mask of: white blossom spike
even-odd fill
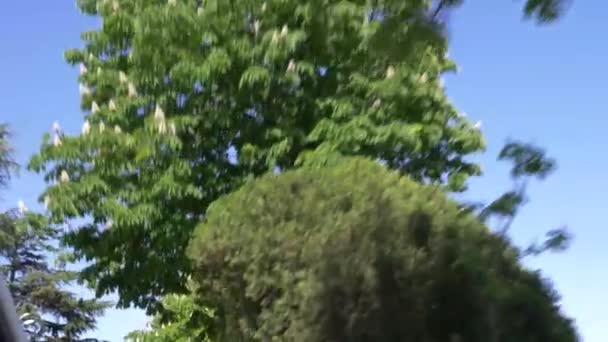
[[[103,70],[102,69],[101,67],[98,67],[96,71],[97,75],[101,75]]]
[[[122,131],[120,127],[121,126],[116,125],[114,128],[114,132],[117,134],[123,133],[122,132]]]
[[[111,220],[109,220],[104,224],[103,229],[107,230],[112,228],[113,226],[113,221]]]
[[[165,114],[161,107],[158,105],[157,104],[155,110],[154,115],[154,119],[158,121],[165,120]]]
[[[19,200],[18,203],[18,210],[21,215],[24,215],[28,210],[27,206],[25,204],[22,200]]]
[[[474,126],[474,128],[479,130],[479,128],[480,130],[482,126],[482,122],[481,121],[477,121]]]
[[[279,39],[279,35],[278,31],[275,30],[273,33],[272,37],[271,42],[275,44],[278,43]]]
[[[56,121],[55,121],[52,126],[52,128],[53,132],[58,133],[62,132],[61,131],[61,127],[60,124]]]
[[[99,127],[99,132],[102,133],[105,131],[105,124],[102,122],[100,122]]]
[[[93,101],[91,105],[91,111],[93,114],[98,112],[100,109],[99,105],[94,101]]]
[[[114,0],[112,3],[112,10],[115,12],[119,10],[120,9],[120,5],[118,1],[116,0]]]
[[[170,134],[175,136],[177,132],[176,126],[175,123],[171,122],[169,126],[169,132]]]
[[[424,73],[420,76],[420,82],[425,83],[428,81],[428,76],[426,72]]]
[[[257,35],[260,29],[260,27],[261,25],[259,20],[255,20],[253,26],[253,30],[255,35]]]
[[[267,8],[267,4],[268,3],[264,2],[261,7],[261,11],[264,12],[265,12]]]
[[[129,83],[128,86],[128,96],[131,97],[136,97],[138,93],[137,94],[137,90],[134,84],[133,83]]]
[[[200,5],[197,9],[197,15],[199,15],[199,16],[203,14],[203,7],[201,6]]]
[[[44,197],[44,206],[45,210],[48,210],[50,206],[51,202],[50,195],[49,197],[48,195]]]
[[[288,34],[289,30],[287,24],[283,25],[283,26],[281,30],[281,33],[280,34],[282,38],[285,38]]]
[[[79,90],[80,94],[84,96],[85,95],[90,95],[91,93],[90,88],[87,86],[83,84],[80,84],[79,86]]]
[[[390,78],[394,77],[395,73],[395,70],[393,66],[388,66],[387,70],[386,71],[386,79],[390,79]]]
[[[296,65],[293,59],[291,59],[288,64],[287,68],[287,72],[295,72],[296,70]]]
[[[89,71],[88,70],[85,64],[83,63],[80,64],[79,74],[82,76],[83,75],[87,75],[85,74]]]
[[[89,122],[85,120],[85,121],[82,126],[82,135],[87,136],[90,132],[91,127]]]
[[[61,173],[60,177],[60,181],[63,183],[66,183],[70,181],[70,178],[68,173],[66,172],[68,171],[63,170]]]
[[[373,102],[372,107],[374,109],[378,109],[381,105],[381,100],[379,99],[377,99]]]
[[[55,133],[53,139],[53,145],[56,147],[60,147],[62,144],[61,138],[59,134],[57,133]]]
[[[91,53],[89,53],[88,58],[90,61],[95,60],[96,56]]]
[[[168,4],[174,6],[178,3],[177,2],[176,0],[168,0]]]
[[[167,129],[167,126],[165,121],[163,120],[161,120],[157,122],[157,127],[160,134],[162,134],[166,133]]]
[[[122,71],[119,71],[119,79],[120,83],[126,83],[128,82],[128,78],[126,74]]]
[[[108,105],[108,106],[111,111],[115,111],[117,108],[115,103],[114,100],[110,99]]]

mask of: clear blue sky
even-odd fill
[[[542,144],[559,160],[559,171],[543,184],[534,184],[531,190],[532,201],[515,223],[513,233],[517,241],[527,242],[551,228],[567,223],[577,236],[572,247],[566,254],[544,256],[529,262],[536,267],[542,267],[547,275],[553,278],[563,297],[565,311],[576,318],[581,332],[587,342],[606,342],[608,337],[605,327],[608,280],[605,266],[608,261],[607,234],[603,218],[608,190],[608,159],[605,154],[608,145],[602,136],[608,126],[608,116],[605,112],[608,99],[608,70],[604,64],[608,61],[608,46],[604,43],[608,25],[605,16],[608,4],[599,0],[574,0],[574,5],[564,20],[550,27],[539,28],[530,23],[520,23],[519,1],[503,0],[466,0],[467,5],[456,13],[451,20],[451,54],[462,68],[461,74],[447,79],[448,91],[454,102],[474,120],[482,120],[489,147],[488,152],[481,157],[486,175],[473,183],[471,198],[490,200],[509,187],[506,167],[495,162],[495,157],[506,137],[516,137]],[[62,1],[0,1],[0,121],[9,123],[16,135],[13,141],[20,162],[25,163],[38,147],[43,134],[57,119],[68,132],[78,132],[83,119],[78,107],[79,99],[76,71],[63,62],[63,52],[66,48],[80,46],[79,32],[96,27],[96,21],[80,15],[72,0]],[[112,341],[121,341],[126,332],[144,326],[146,319],[140,311],[112,311],[99,321],[99,335]],[[0,209],[14,206],[21,198],[32,208],[44,185],[40,176],[23,172],[0,203]]]

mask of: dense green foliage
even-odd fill
[[[26,323],[26,330],[33,341],[95,341],[91,339],[82,339],[87,333],[95,328],[96,319],[110,304],[92,299],[84,299],[67,289],[70,284],[74,284],[77,279],[78,273],[66,270],[62,262],[62,256],[56,245],[57,231],[50,226],[47,219],[41,215],[24,211],[22,207],[21,211],[14,210],[0,214],[0,273],[5,279],[13,297],[19,314]],[[55,268],[50,262],[53,257],[58,264]]]
[[[514,182],[513,189],[488,204],[459,205],[461,215],[469,213],[477,216],[480,221],[492,224],[494,231],[498,234],[500,239],[509,240],[507,234],[511,224],[526,201],[526,187],[531,178],[543,179],[555,170],[556,164],[554,160],[546,155],[545,151],[533,145],[516,141],[510,141],[504,147],[499,156],[498,160],[509,161],[512,165],[511,177]],[[143,331],[136,331],[129,335],[135,341],[152,341],[156,339],[175,340],[182,339],[186,341],[209,339],[218,327],[208,309],[209,303],[199,296],[198,301],[206,305],[198,306],[192,304],[194,299],[191,295],[171,295],[163,299],[164,315],[158,314],[154,316],[150,329]],[[529,245],[519,253],[519,259],[531,255],[537,255],[547,251],[563,251],[568,245],[570,236],[564,228],[550,230],[547,234],[545,241]],[[336,158],[329,162],[325,162],[325,166],[341,164],[341,158]]]
[[[66,288],[80,276],[63,265],[52,266],[50,260],[60,261],[59,238],[75,249],[76,257],[90,262],[82,276],[102,294],[118,289],[120,304],[164,309],[152,319],[151,330],[132,333],[129,338],[146,341],[200,341],[277,340],[428,341],[578,341],[572,323],[559,312],[558,297],[546,280],[518,264],[521,257],[563,247],[568,237],[560,230],[551,231],[546,242],[521,251],[510,244],[505,232],[525,199],[527,177],[543,177],[554,168],[536,148],[515,143],[506,146],[500,158],[514,161],[514,190],[476,211],[482,220],[499,216],[506,222],[495,235],[464,209],[445,199],[444,191],[465,191],[467,179],[481,172],[467,157],[484,149],[480,128],[458,113],[445,96],[440,76],[457,69],[448,57],[442,14],[461,4],[462,0],[297,1],[79,0],[82,11],[102,18],[102,28],[82,34],[86,47],[66,53],[69,62],[80,67],[82,109],[87,112],[81,136],[65,136],[57,123],[29,167],[45,174],[49,186],[43,197],[54,223],[86,218],[83,225],[63,236],[42,216],[20,210],[0,214],[0,263],[32,340],[77,341],[89,331],[108,303],[80,298]],[[561,0],[526,0],[523,13],[541,23],[556,19],[565,7]],[[6,125],[0,125],[0,185],[6,184],[14,167]],[[198,288],[190,295],[170,293],[188,292],[186,279],[193,272],[184,251],[195,226],[205,220],[190,248]],[[359,155],[385,163],[385,167],[359,159],[340,159],[340,155]],[[251,179],[277,169],[282,175]]]
[[[55,222],[86,217],[91,219],[65,238],[79,257],[92,262],[83,273],[101,295],[117,289],[120,306],[135,305],[151,308],[161,295],[182,291],[190,268],[183,252],[193,230],[213,200],[239,187],[248,178],[276,168],[284,170],[308,163],[322,163],[332,154],[361,155],[385,161],[390,167],[421,182],[443,184],[451,190],[462,191],[469,176],[479,174],[479,166],[466,161],[466,156],[482,150],[484,145],[480,131],[456,111],[445,96],[440,76],[456,67],[446,56],[447,44],[440,15],[463,1],[400,0],[358,1],[311,0],[301,1],[95,0],[79,0],[81,11],[102,18],[101,28],[82,34],[86,47],[66,53],[69,62],[81,68],[82,107],[87,113],[81,136],[66,137],[57,126],[52,140],[47,135],[39,155],[33,158],[29,167],[44,174],[51,184],[44,195]],[[556,0],[527,0],[526,14],[544,20],[554,19]]]
[[[468,176],[478,174],[479,167],[466,161],[465,156],[483,149],[481,133],[452,107],[441,88],[440,75],[456,68],[446,56],[446,42],[428,21],[416,19],[431,10],[430,2],[393,0],[375,2],[357,1],[271,1],[255,3],[248,1],[79,1],[83,11],[103,17],[102,28],[84,34],[85,48],[66,53],[70,63],[82,65],[82,108],[88,112],[81,136],[67,136],[57,130],[53,139],[47,136],[40,154],[31,161],[32,169],[46,172],[47,181],[57,181],[46,192],[53,219],[60,222],[85,216],[93,219],[66,238],[80,256],[93,262],[84,272],[101,294],[118,289],[120,306],[132,303],[146,307],[167,292],[182,291],[189,271],[184,251],[192,232],[213,200],[235,189],[250,175],[259,175],[275,168],[285,169],[325,158],[328,152],[365,155],[382,161],[420,181],[441,183],[455,190],[462,190]]]
[[[204,224],[198,227],[188,252],[195,261],[193,278],[198,285],[197,298],[217,308],[218,325],[223,333],[216,337],[217,341],[568,341],[578,341],[572,322],[560,313],[557,293],[538,272],[525,269],[519,262],[521,252],[500,235],[492,233],[474,216],[465,213],[436,186],[424,186],[387,169],[375,162],[354,158],[323,168],[305,168],[276,175],[267,175],[216,201],[210,208]]]
[[[150,329],[131,332],[126,338],[125,341],[140,342],[210,342],[209,336],[211,331],[207,329],[213,326],[212,322],[213,318],[213,311],[199,307],[195,302],[193,296],[172,294],[164,297],[161,302],[164,310],[162,315],[160,314],[155,315],[150,323]]]

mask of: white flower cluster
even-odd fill
[[[23,215],[29,210],[25,204],[22,200],[19,200],[18,203],[18,210],[21,215]]]
[[[176,133],[176,127],[174,123],[172,122],[167,125],[167,122],[165,117],[165,113],[162,108],[158,105],[157,104],[154,113],[154,120],[159,133],[164,134],[168,132],[173,135],[177,134]]]
[[[53,135],[53,145],[56,147],[60,147],[62,144],[61,136],[62,136],[61,128],[58,122],[54,122],[52,127]]]
[[[272,41],[273,43],[277,43],[282,40],[284,40],[287,36],[289,32],[289,29],[287,25],[285,23],[282,28],[280,32],[276,30],[274,32],[272,37]]]

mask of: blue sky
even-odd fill
[[[599,0],[575,1],[568,15],[556,25],[539,28],[531,23],[521,22],[520,1],[497,1],[468,0],[466,5],[451,17],[451,56],[461,65],[462,73],[447,78],[448,93],[455,103],[473,120],[482,120],[489,151],[480,157],[486,175],[472,183],[471,199],[491,200],[510,187],[507,166],[496,163],[495,158],[506,137],[515,137],[543,145],[559,162],[559,171],[547,181],[531,186],[531,201],[513,226],[514,239],[523,244],[539,236],[548,229],[567,224],[576,235],[573,246],[567,253],[547,256],[528,261],[532,267],[540,267],[554,280],[563,297],[564,310],[575,319],[586,342],[602,342],[607,341],[604,309],[608,304],[604,289],[608,287],[608,276],[604,266],[608,261],[608,230],[604,229],[601,214],[607,207],[608,183],[608,161],[603,152],[608,146],[603,136],[608,126],[606,111],[608,69],[603,65],[608,59],[608,45],[603,43],[608,27],[605,17],[608,4]],[[81,16],[73,1],[0,1],[0,122],[9,122],[15,134],[14,143],[19,161],[24,164],[37,149],[43,133],[49,129],[54,121],[59,121],[67,132],[78,132],[82,123],[76,71],[63,61],[63,50],[80,45],[79,36],[82,31],[97,27],[94,20]],[[111,311],[99,321],[99,335],[111,341],[121,341],[126,332],[144,326],[146,319],[140,311]],[[0,202],[0,209],[14,206],[21,199],[34,209],[36,199],[44,186],[40,176],[22,172]]]

